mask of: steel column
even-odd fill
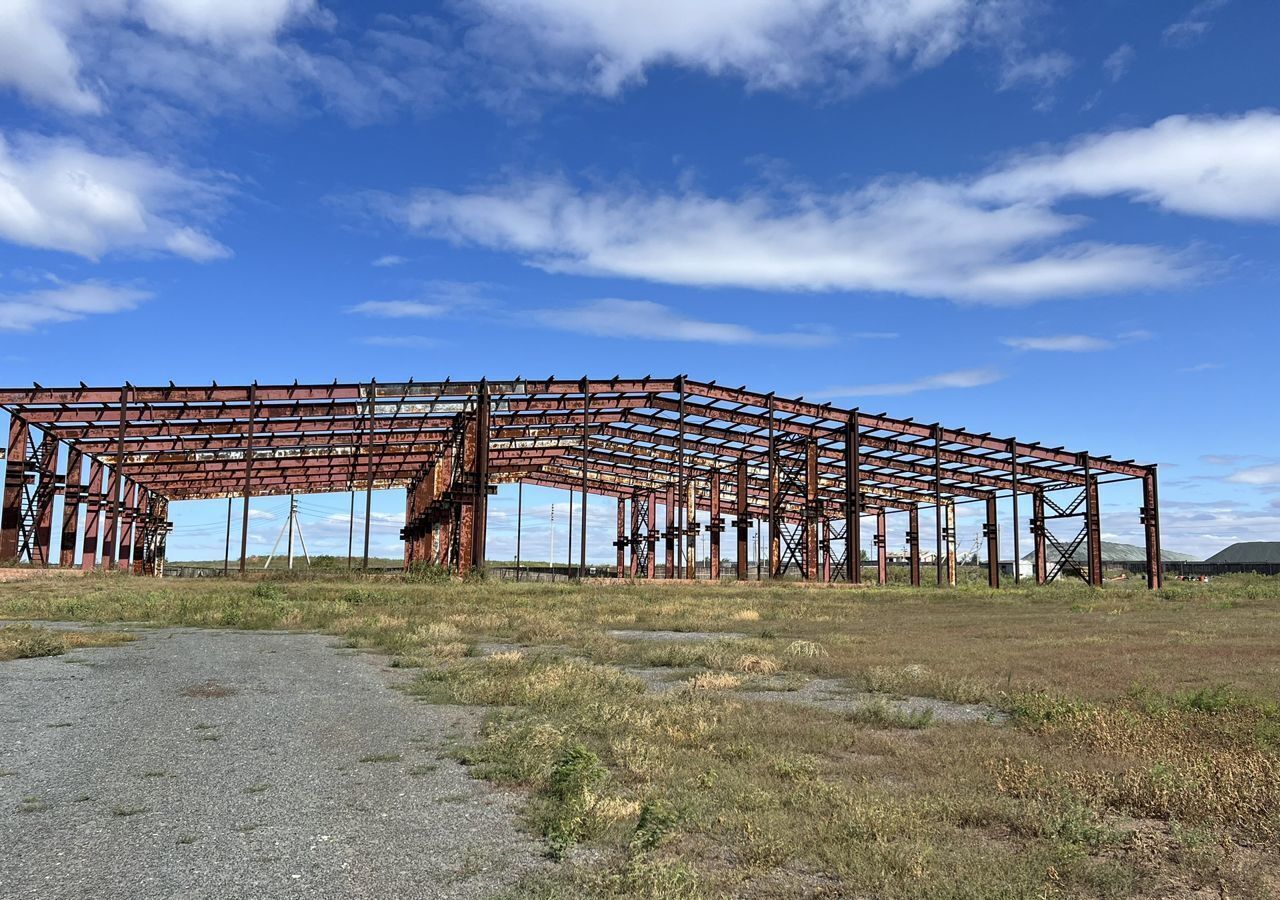
[[[91,458],[89,465],[89,482],[86,497],[85,529],[83,537],[81,557],[81,568],[86,571],[94,569],[98,562],[98,558],[103,502],[104,466],[97,458]]]
[[[710,476],[710,495],[708,528],[710,553],[709,566],[709,578],[712,583],[718,583],[721,578],[721,534],[724,528],[724,523],[721,514],[721,474],[719,470],[714,470]]]
[[[768,507],[767,516],[769,537],[768,548],[768,572],[771,579],[780,576],[780,535],[778,530],[777,501],[778,484],[776,454],[775,413],[775,395],[771,392],[768,396]]]
[[[656,572],[656,560],[657,540],[656,523],[657,491],[649,492],[645,538],[648,546],[645,577],[651,580],[655,578]]]
[[[587,462],[590,432],[590,413],[591,395],[588,378],[583,377],[582,382],[583,402],[581,431],[583,460],[582,467],[582,500],[580,518],[580,544],[578,574],[579,581],[586,575],[588,493],[588,466]]]
[[[252,477],[254,446],[254,433],[257,402],[257,387],[256,382],[248,388],[249,406],[246,440],[244,481],[243,490],[240,556],[239,565],[239,572],[242,577],[247,573],[247,547],[249,524],[249,508],[252,485]]]
[[[122,507],[118,553],[118,567],[128,574],[132,572],[133,539],[137,515],[138,485],[131,480],[126,479],[127,485],[124,489],[124,502]]]
[[[676,575],[676,521],[675,498],[676,489],[674,485],[668,484],[665,491],[665,505],[666,529],[664,533],[665,545],[665,579],[674,579]]]
[[[821,579],[823,583],[830,583],[832,579],[831,562],[831,549],[830,522],[824,517],[821,521],[821,530],[819,542],[819,549],[821,557]]]
[[[1000,584],[999,541],[999,534],[997,500],[994,495],[985,500],[985,521],[983,527],[983,535],[986,540],[988,563],[988,579],[990,588],[998,588]]]
[[[748,465],[745,459],[740,459],[737,464],[736,480],[736,515],[732,523],[737,533],[736,579],[744,582],[748,577],[749,551],[748,542],[751,523],[748,494]]]
[[[910,584],[914,587],[920,587],[922,582],[919,525],[919,508],[914,506],[909,509],[909,521],[908,530],[905,535],[909,553],[909,572]]]
[[[63,519],[61,534],[59,564],[62,569],[73,568],[77,542],[79,513],[82,494],[83,452],[75,446],[69,446],[67,453],[67,469],[64,496]]]
[[[680,505],[676,517],[676,523],[680,537],[677,542],[676,577],[685,577],[686,556],[684,549],[685,525],[686,521],[685,494],[685,431],[684,427],[685,411],[685,376],[681,375],[676,378],[676,387],[678,391],[677,428],[677,451],[678,461],[676,491],[677,500]]]
[[[939,422],[933,426],[934,457],[934,494],[936,555],[935,560],[936,577],[938,586],[942,586],[944,582],[943,559],[943,549],[945,525],[943,519],[943,507],[941,495],[941,426]]]
[[[616,550],[616,577],[621,580],[627,577],[626,549],[629,545],[626,530],[626,499],[618,496],[617,503],[616,539],[614,543]]]
[[[877,549],[877,574],[878,584],[883,585],[887,584],[888,578],[888,567],[887,548],[886,517],[884,510],[880,508],[876,515],[876,531],[874,542]]]
[[[50,566],[52,561],[53,500],[61,491],[58,474],[59,453],[58,442],[51,430],[43,433],[39,456],[39,480],[35,496],[35,524],[33,564],[37,562],[46,567]]]
[[[483,570],[486,555],[490,435],[491,415],[491,406],[487,382],[482,380],[479,395],[475,433],[475,491],[473,500],[471,545],[472,557],[469,561],[469,567],[474,570]],[[584,492],[584,515],[586,505]]]
[[[366,467],[365,510],[362,562],[361,570],[367,572],[368,568],[371,529],[373,474],[373,457],[371,449],[366,447],[367,463]],[[368,418],[368,425],[366,431],[366,439],[371,439],[373,424],[373,419],[376,408],[376,382],[372,378],[367,388]]]
[[[696,488],[692,481],[686,481],[684,501],[681,505],[681,514],[684,518],[684,539],[685,551],[682,555],[682,570],[683,577],[692,580],[697,580],[697,535],[700,529],[697,519]]]
[[[3,509],[0,513],[0,562],[18,562],[20,544],[19,533],[22,526],[22,513],[25,488],[27,483],[26,462],[29,439],[29,430],[25,421],[11,413],[6,460]]]
[[[1151,466],[1142,478],[1143,504],[1140,513],[1140,520],[1143,527],[1146,561],[1146,575],[1148,588],[1154,590],[1162,587],[1162,563],[1160,539],[1157,470],[1155,466]]]
[[[631,579],[641,578],[640,563],[642,557],[641,546],[644,539],[641,529],[642,525],[641,514],[642,503],[637,500],[642,494],[637,493],[631,498],[630,511],[630,522],[629,543],[630,553],[628,567],[628,574]]]
[[[804,556],[803,577],[807,580],[818,580],[820,573],[820,564],[819,555],[821,510],[818,495],[818,447],[816,441],[810,440],[806,445],[805,503],[804,522]]]
[[[1014,580],[1016,586],[1021,582],[1020,532],[1019,497],[1018,477],[1019,473],[1017,446],[1016,440],[1010,439],[1008,443],[1008,452],[1010,456],[1010,465],[1012,512],[1012,541],[1014,561]]]
[[[945,540],[947,584],[954,588],[957,584],[957,539],[955,501],[948,500],[945,505],[945,515],[946,529],[944,533]]]
[[[105,511],[100,562],[102,569],[113,570],[116,564],[119,507],[116,498],[121,488],[117,467],[113,465],[106,469],[106,487],[103,497],[103,502]]]
[[[860,438],[857,420],[859,411],[855,408],[851,413],[845,429],[845,486],[846,580],[852,584],[861,584],[861,531]]]
[[[1087,551],[1088,581],[1092,586],[1099,587],[1103,584],[1103,565],[1101,541],[1101,529],[1098,478],[1091,475],[1085,489],[1085,509],[1084,526],[1087,532],[1085,540]]]
[[[1045,530],[1047,526],[1045,518],[1045,501],[1043,491],[1037,490],[1033,495],[1033,507],[1031,523],[1031,530],[1033,541],[1034,563],[1033,562],[1035,582],[1042,585],[1047,582],[1047,556]]]

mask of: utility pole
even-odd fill
[[[555,581],[554,572],[555,544],[554,542],[555,534],[555,504],[552,502],[550,512],[550,548],[548,560],[548,567],[551,580]]]
[[[291,571],[293,567],[293,533],[296,525],[299,540],[309,567],[310,561],[297,512],[297,503],[295,495],[290,494],[290,504],[288,517],[279,534],[263,569],[267,569],[274,558],[281,539],[287,533],[287,553],[288,567]]]
[[[292,571],[293,567],[293,534],[297,508],[295,495],[292,492],[289,496],[290,506],[289,515],[287,523],[288,534],[287,539],[287,569]]]

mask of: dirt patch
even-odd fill
[[[182,690],[182,696],[201,699],[209,699],[227,697],[235,692],[233,688],[217,683],[211,679],[201,683],[190,685]]]

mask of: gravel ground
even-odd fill
[[[417,703],[388,686],[397,676],[380,657],[334,650],[331,638],[316,635],[147,628],[137,642],[119,647],[77,651],[67,656],[0,664],[0,898],[28,898],[474,898],[490,896],[539,864],[539,845],[516,828],[516,798],[472,779],[446,752],[476,729],[478,712]]]

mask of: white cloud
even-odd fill
[[[145,23],[153,31],[180,37],[192,42],[203,41],[214,43],[239,42],[269,42],[288,24],[305,19],[317,14],[316,0],[134,0],[130,5],[133,16]]]
[[[1114,344],[1110,340],[1084,335],[1056,335],[1037,337],[1010,337],[1001,339],[1002,343],[1015,349],[1027,351],[1071,352],[1085,352],[1098,351],[1112,348]]]
[[[940,389],[963,389],[980,387],[1000,381],[1004,376],[999,371],[988,368],[978,368],[953,371],[902,382],[876,383],[826,388],[815,395],[822,398],[854,398],[874,396],[898,396]]]
[[[0,85],[10,85],[27,97],[71,112],[96,114],[102,111],[101,99],[82,81],[79,60],[70,47],[66,28],[79,14],[78,4],[60,3],[49,0],[5,0],[0,6]]]
[[[395,300],[391,301],[365,301],[349,308],[348,312],[358,314],[386,318],[436,318],[449,312],[449,307],[443,304],[430,303],[410,300]]]
[[[1215,362],[1201,362],[1190,366],[1179,369],[1180,372],[1189,373],[1197,373],[1215,370],[1223,368],[1223,364]]]
[[[833,341],[830,334],[813,331],[762,332],[744,325],[691,318],[670,307],[653,302],[609,298],[597,300],[574,307],[535,310],[532,314],[534,321],[551,328],[602,337],[626,338],[733,345],[762,345],[796,347],[810,347],[826,345]]]
[[[138,27],[153,38],[216,45],[240,53],[265,51],[285,25],[320,16],[314,0],[6,0],[0,6],[0,85],[9,84],[31,100],[52,105],[73,113],[101,113],[104,107],[102,85],[83,71],[98,48],[93,46],[113,43],[104,39],[103,29],[121,37]]]
[[[227,248],[197,228],[180,221],[215,205],[220,193],[214,186],[141,155],[104,155],[92,152],[77,142],[26,135],[11,141],[0,133],[0,238],[27,246],[64,251],[95,259],[106,253],[121,250],[164,251],[202,262],[231,255]]]
[[[1280,219],[1280,112],[1259,110],[1238,116],[1206,117],[1171,116],[1148,126],[1087,137],[1064,150],[1013,159],[976,183],[971,191],[976,197],[1001,202],[1035,201],[1045,203],[1072,196],[1127,196],[1177,213],[1232,219]]]
[[[1105,59],[1102,67],[1112,82],[1117,82],[1129,71],[1136,56],[1134,48],[1128,44],[1122,44]]]
[[[467,195],[434,190],[418,192],[394,212],[413,229],[437,237],[514,252],[546,271],[629,277],[676,284],[810,291],[879,291],[989,303],[1019,303],[1040,298],[1174,283],[1185,275],[1176,256],[1158,248],[1081,243],[1042,247],[1082,224],[1041,205],[1022,202],[995,205],[973,202],[962,186],[922,180],[877,184],[841,195],[795,192],[780,200],[757,192],[726,200],[695,193],[664,194],[584,193],[557,179],[514,183]]]
[[[1162,36],[1165,43],[1172,46],[1185,47],[1195,43],[1204,37],[1212,26],[1211,15],[1227,4],[1228,0],[1201,0],[1194,5],[1183,19],[1173,23],[1164,29]]]
[[[1087,137],[1061,150],[1015,157],[980,177],[945,181],[918,177],[883,179],[849,191],[827,194],[796,184],[779,193],[749,191],[734,197],[715,197],[690,189],[668,192],[606,188],[585,191],[559,178],[515,180],[463,194],[427,188],[402,199],[380,199],[384,212],[413,230],[438,238],[510,252],[549,272],[629,277],[673,284],[806,291],[878,291],[992,304],[1012,304],[1053,297],[1167,287],[1187,280],[1197,269],[1185,252],[1152,245],[1116,244],[1071,239],[1089,220],[1054,209],[1055,202],[1074,197],[1124,197],[1183,214],[1246,219],[1280,219],[1280,113],[1258,111],[1241,116],[1216,118],[1169,117],[1150,126]]]
[[[375,267],[387,268],[402,265],[408,262],[407,258],[398,255],[388,254],[375,259],[371,264]]]
[[[1245,468],[1232,473],[1225,479],[1230,482],[1256,486],[1280,485],[1280,464],[1268,464]]]
[[[1023,0],[817,0],[557,0],[471,0],[483,18],[469,36],[469,44],[487,54],[516,59],[538,73],[543,84],[585,85],[607,96],[643,79],[648,68],[663,64],[740,77],[753,88],[788,88],[811,82],[829,83],[845,89],[856,89],[937,65],[965,46],[1001,44],[1020,30],[1034,5]]]
[[[90,315],[129,311],[151,296],[148,292],[125,286],[91,281],[82,283],[60,284],[50,288],[18,294],[0,294],[0,331],[29,331],[40,326],[78,320]]]

